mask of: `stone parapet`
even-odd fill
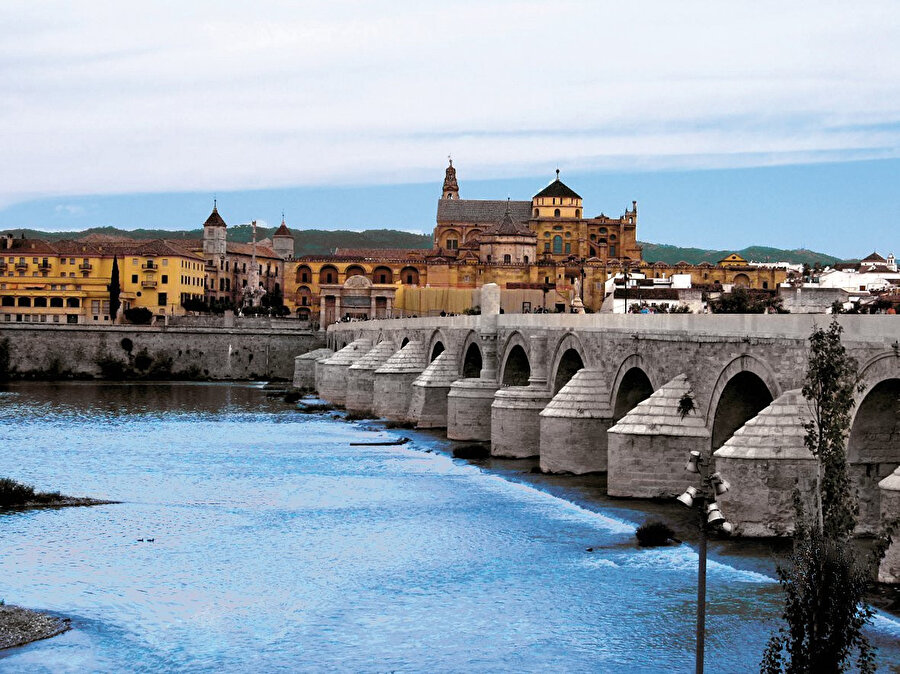
[[[795,517],[793,498],[794,489],[798,489],[803,499],[806,512],[812,514],[815,506],[816,472],[816,459],[805,446],[803,424],[810,419],[809,409],[799,388],[785,392],[733,434],[714,455],[716,469],[731,485],[731,490],[718,498],[721,508],[727,519],[733,523],[737,534],[745,536],[783,536],[793,533]]]
[[[495,456],[515,458],[524,458],[540,455],[540,413],[551,400],[551,393],[545,388],[526,386],[502,388],[496,391],[491,408],[491,454]]]
[[[491,407],[498,385],[495,381],[476,378],[459,379],[452,384],[447,399],[448,412],[447,427],[447,438],[453,440],[487,442],[491,440]]]
[[[610,496],[654,498],[675,496],[691,483],[684,468],[691,450],[708,451],[710,434],[701,417],[696,411],[682,417],[678,410],[679,402],[692,388],[685,374],[680,374],[637,405],[608,430],[608,492]]]
[[[612,423],[613,414],[609,405],[610,385],[603,373],[597,369],[581,368],[572,377],[547,404],[539,416],[539,425],[540,468],[545,472],[582,474],[592,472],[602,472],[607,470],[607,430]]]
[[[374,382],[374,372],[386,362],[395,352],[396,348],[391,341],[382,341],[348,368],[347,377],[346,409],[357,414],[370,414],[373,410]]]
[[[420,340],[412,340],[394,354],[380,367],[374,371],[373,398],[373,410],[376,415],[392,421],[401,422],[416,421],[409,418],[409,412],[412,394],[412,384],[425,368],[427,363],[426,345]]]
[[[416,421],[417,428],[447,428],[447,399],[452,383],[459,378],[456,352],[444,351],[436,357],[414,381],[409,416]]]
[[[300,355],[294,358],[294,372],[292,381],[292,385],[296,388],[301,389],[315,389],[316,385],[315,374],[315,367],[317,359],[326,359],[335,353],[330,349],[326,348],[319,348]]]
[[[367,353],[372,347],[372,341],[367,338],[361,338],[353,341],[320,364],[317,377],[317,389],[320,397],[335,405],[343,406],[346,401],[348,367]]]
[[[893,540],[880,564],[878,574],[878,581],[885,583],[900,583],[900,524],[898,520],[900,516],[900,468],[897,468],[892,474],[879,482],[878,486],[880,490],[881,529],[892,526],[894,527]]]

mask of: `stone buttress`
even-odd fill
[[[373,412],[374,402],[374,372],[386,362],[397,350],[393,342],[386,340],[378,344],[348,368],[347,389],[345,406],[348,411],[359,414],[369,414]]]
[[[315,389],[316,385],[315,372],[315,366],[318,359],[325,359],[334,354],[333,350],[326,348],[319,348],[294,357],[294,371],[292,383],[293,387],[300,389]]]
[[[734,524],[736,534],[747,536],[779,536],[791,534],[794,529],[795,517],[793,494],[796,488],[801,495],[806,513],[811,516],[815,513],[816,460],[804,443],[805,432],[803,425],[811,416],[800,389],[785,392],[733,434],[714,454],[716,470],[730,483],[732,489],[717,498],[725,518]]]
[[[353,341],[320,364],[317,380],[318,393],[321,398],[337,406],[343,406],[346,400],[348,368],[368,352],[372,347],[371,339],[361,338]]]
[[[451,386],[459,377],[457,366],[457,353],[447,350],[438,355],[414,381],[409,414],[411,419],[415,419],[417,428],[447,428],[447,397]]]
[[[416,421],[408,417],[414,380],[420,375],[427,365],[427,346],[420,340],[414,340],[409,342],[374,372],[373,401],[374,414],[392,421],[401,422]]]
[[[542,356],[546,351],[547,339],[546,335],[531,335],[529,348],[531,369],[527,386],[509,386],[501,388],[495,393],[491,409],[491,454],[495,456],[521,458],[536,456],[540,455],[541,420],[539,414],[551,400],[552,395],[547,386],[546,362]]]
[[[608,432],[608,492],[609,496],[651,498],[676,496],[695,483],[694,475],[686,472],[685,467],[692,449],[709,453],[710,433],[701,414],[696,410],[682,417],[679,411],[679,402],[692,388],[685,374],[681,374],[660,388],[625,415]]]
[[[580,474],[607,471],[607,431],[613,421],[613,414],[608,403],[610,387],[604,375],[597,369],[582,368],[560,389],[540,414],[540,467],[543,472]]]

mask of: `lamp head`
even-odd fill
[[[719,529],[723,534],[727,535],[731,535],[734,530],[733,524],[727,521],[723,521],[720,526]]]
[[[709,525],[716,526],[726,521],[721,512],[717,508],[710,512],[707,519],[707,524]]]
[[[693,487],[688,487],[682,495],[678,496],[676,500],[681,503],[685,506],[689,508],[693,506],[693,501],[697,494],[697,489]]]
[[[711,501],[711,502],[707,504],[706,509],[707,513],[710,513],[714,511],[719,511],[720,509],[718,505],[715,501]]]
[[[691,473],[699,473],[700,471],[699,467],[700,455],[699,451],[694,450],[690,452],[690,456],[688,461],[686,465],[686,470]]]
[[[714,490],[717,495],[721,495],[725,493],[730,489],[730,483],[722,477],[717,471],[710,476],[710,481],[714,488]]]

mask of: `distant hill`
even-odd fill
[[[693,248],[686,248],[675,246],[642,242],[644,259],[650,262],[656,262],[660,261],[671,264],[683,261],[694,264],[706,261],[715,263],[732,253],[737,253],[749,261],[760,262],[786,262],[794,264],[806,264],[813,265],[817,262],[824,266],[843,261],[833,256],[804,249],[790,250],[761,246],[753,246],[738,250],[717,250]]]
[[[381,229],[360,231],[303,229],[295,233],[295,256],[330,254],[336,248],[391,248],[430,249],[432,245],[432,236],[394,230]],[[46,232],[30,229],[4,230],[18,237],[24,232],[26,237],[54,241],[64,239],[79,239],[91,235],[97,237],[125,237],[135,239],[202,239],[202,228],[184,231],[153,229],[124,230],[113,227],[97,227],[81,231],[57,232]],[[228,226],[228,239],[237,242],[250,242],[252,238],[252,229],[250,225]],[[276,228],[257,227],[257,240],[272,236]]]
[[[431,235],[384,229],[359,231],[303,229],[295,233],[295,256],[331,254],[335,248],[391,248],[428,249],[432,247]],[[762,262],[783,262],[814,265],[817,261],[824,266],[843,261],[837,257],[804,249],[789,250],[760,246],[753,246],[739,250],[718,250],[680,247],[676,246],[642,242],[644,259],[650,262],[663,262],[673,264],[682,261],[694,264],[705,261],[715,263],[735,251],[749,261]],[[13,232],[16,237],[24,231],[26,238],[38,238],[52,241],[63,239],[78,239],[92,234],[101,237],[126,237],[136,239],[202,239],[202,228],[183,231],[151,229],[124,230],[113,227],[96,227],[84,231],[46,232],[30,229],[4,230]],[[252,232],[250,225],[228,226],[228,240],[239,242],[251,242]],[[257,239],[270,238],[276,229],[258,227]]]

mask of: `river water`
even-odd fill
[[[523,463],[499,462],[486,468],[448,457],[448,443],[436,436],[301,414],[250,385],[70,383],[13,385],[0,394],[0,476],[11,476],[45,489],[123,501],[115,505],[0,514],[0,599],[71,616],[74,629],[65,635],[0,654],[0,670],[29,672],[140,671],[599,671],[693,671],[697,555],[689,545],[648,550],[635,547],[633,531],[653,507],[592,496],[589,480],[521,475]],[[709,571],[708,663],[710,671],[758,671],[760,656],[780,609],[780,596],[764,546],[713,545]],[[900,667],[900,621],[880,614],[872,631],[882,668]],[[399,436],[414,438],[405,446],[353,447],[348,443]]]

